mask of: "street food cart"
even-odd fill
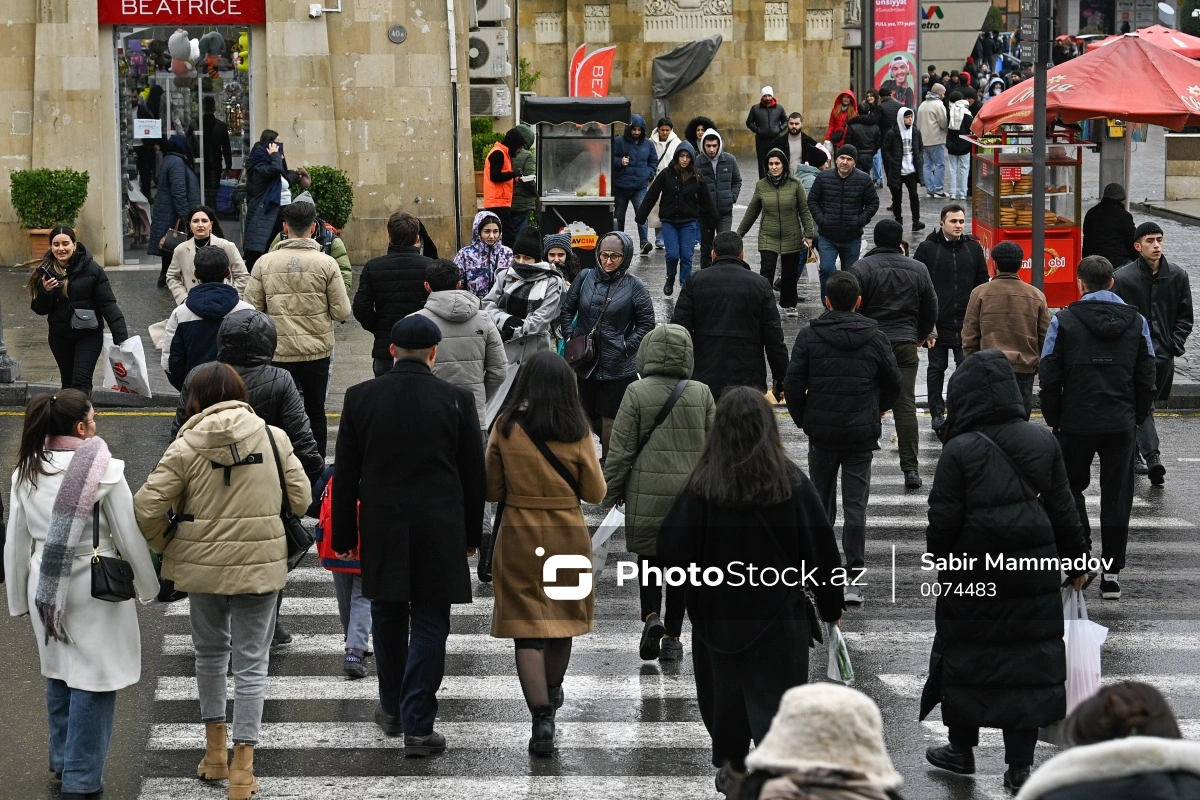
[[[615,229],[612,183],[612,157],[616,122],[629,124],[631,120],[631,103],[626,97],[603,98],[535,97],[525,96],[522,103],[521,120],[536,127],[536,161],[539,229],[542,236],[562,232],[572,235],[572,245],[584,269],[596,266],[595,250],[599,237]]]
[[[1082,140],[1074,130],[1055,130],[1047,133],[1046,191],[1044,208],[1035,210],[1032,197],[1033,181],[1032,131],[1000,130],[967,139],[973,144],[972,232],[989,255],[993,246],[1004,240],[1021,245],[1026,257],[1019,274],[1027,282],[1032,282],[1032,226],[1035,213],[1045,214],[1045,244],[1042,256],[1045,266],[1045,294],[1050,307],[1063,307],[1078,299],[1075,270],[1081,258],[1082,240],[1081,182],[1082,178],[1082,148],[1092,146],[1091,142]]]

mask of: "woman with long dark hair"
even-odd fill
[[[533,721],[529,752],[546,757],[554,752],[554,714],[564,701],[562,683],[571,655],[572,638],[593,630],[594,594],[579,599],[550,599],[542,589],[543,565],[552,558],[566,569],[592,570],[591,543],[579,502],[600,503],[606,488],[571,368],[555,352],[544,350],[532,354],[520,368],[492,429],[486,452],[487,501],[503,503],[493,554],[494,603],[491,636],[514,639],[518,675]]]
[[[74,388],[91,395],[92,377],[103,346],[103,320],[108,324],[114,343],[119,344],[129,337],[124,316],[118,306],[106,273],[77,238],[74,230],[66,225],[51,229],[51,247],[39,263],[33,267],[25,285],[31,296],[31,309],[35,314],[49,318],[48,345],[59,369],[61,388]]]
[[[171,264],[173,254],[171,250],[161,249],[159,244],[167,233],[177,227],[182,231],[186,229],[189,210],[201,202],[201,190],[187,136],[183,134],[176,134],[167,138],[162,145],[163,155],[159,173],[157,193],[154,198],[152,220],[147,249],[147,255],[162,255],[162,264],[158,283],[159,287],[166,287],[166,276]]]
[[[199,205],[190,210],[187,217],[190,238],[175,249],[167,275],[167,284],[178,306],[187,299],[188,294],[198,283],[195,274],[194,264],[196,253],[204,247],[213,246],[223,251],[228,258],[230,273],[229,281],[242,295],[249,280],[249,273],[236,245],[225,239],[215,210],[209,206]]]
[[[841,620],[844,587],[833,579],[841,561],[834,534],[815,487],[784,451],[773,410],[761,392],[745,386],[728,389],[717,404],[715,419],[698,462],[661,526],[657,546],[658,560],[664,572],[672,567],[726,572],[732,563],[753,564],[765,578],[759,582],[724,580],[717,585],[688,583],[686,605],[693,631],[693,660],[700,713],[711,736],[718,791],[733,797],[745,772],[751,741],[761,744],[785,690],[808,681],[808,647],[816,621],[799,574],[803,567],[821,619],[831,623]],[[768,585],[765,576],[771,570],[781,579]]]
[[[658,204],[666,253],[667,276],[663,291],[669,297],[673,292],[677,270],[681,285],[685,283],[690,275],[694,248],[699,241],[701,216],[714,225],[720,219],[716,203],[696,166],[696,151],[689,143],[683,142],[677,146],[670,166],[656,176],[635,216],[635,223],[644,225],[652,209]]]
[[[39,394],[27,405],[16,468],[11,479],[10,515],[4,555],[9,613],[14,616],[30,616],[39,652],[41,673],[45,677],[49,723],[50,767],[61,781],[62,798],[89,797],[103,789],[103,771],[113,728],[116,691],[138,682],[140,675],[140,630],[133,602],[110,602],[92,597],[90,576],[93,554],[125,560],[132,566],[136,593],[146,603],[156,596],[160,586],[136,522],[131,492],[123,474],[124,462],[112,458],[105,441],[96,435],[95,413],[86,393],[66,388],[53,395]],[[94,533],[100,544],[93,548]]]
[[[246,163],[247,176],[246,185],[246,214],[244,222],[242,248],[244,252],[247,269],[252,270],[257,259],[266,252],[275,233],[275,226],[282,203],[283,180],[287,170],[282,144],[276,131],[266,128],[251,151]]]

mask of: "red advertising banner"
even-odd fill
[[[571,60],[568,71],[569,81],[569,87],[568,96],[573,97],[580,97],[576,80],[579,72],[579,68],[583,61],[586,53],[586,44],[581,44],[575,52]]]
[[[98,0],[98,23],[104,25],[188,25],[197,26],[266,24],[265,0]]]
[[[610,87],[616,46],[608,46],[595,51],[582,60],[574,79],[578,97],[607,97]]]
[[[919,0],[875,0],[874,34],[873,38],[875,79],[873,84],[877,89],[886,86],[892,88],[894,98],[904,106],[915,109],[922,98],[916,96],[919,85],[917,66]]]

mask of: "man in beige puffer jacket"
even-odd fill
[[[260,257],[254,266],[245,294],[245,300],[271,316],[278,330],[278,342],[272,363],[290,373],[300,390],[320,454],[325,456],[327,440],[327,424],[324,405],[328,386],[330,361],[334,345],[333,321],[346,321],[352,314],[351,304],[336,260],[323,253],[319,244],[312,238],[316,222],[316,209],[311,203],[295,202],[282,209],[283,223],[287,237],[277,249]]]

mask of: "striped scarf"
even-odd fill
[[[54,437],[48,444],[48,450],[75,450],[53,504],[50,524],[42,554],[40,577],[35,597],[36,609],[45,631],[45,643],[51,640],[70,643],[63,622],[76,547],[81,540],[84,529],[90,522],[100,480],[112,457],[104,440],[99,437],[80,439],[73,437]]]

